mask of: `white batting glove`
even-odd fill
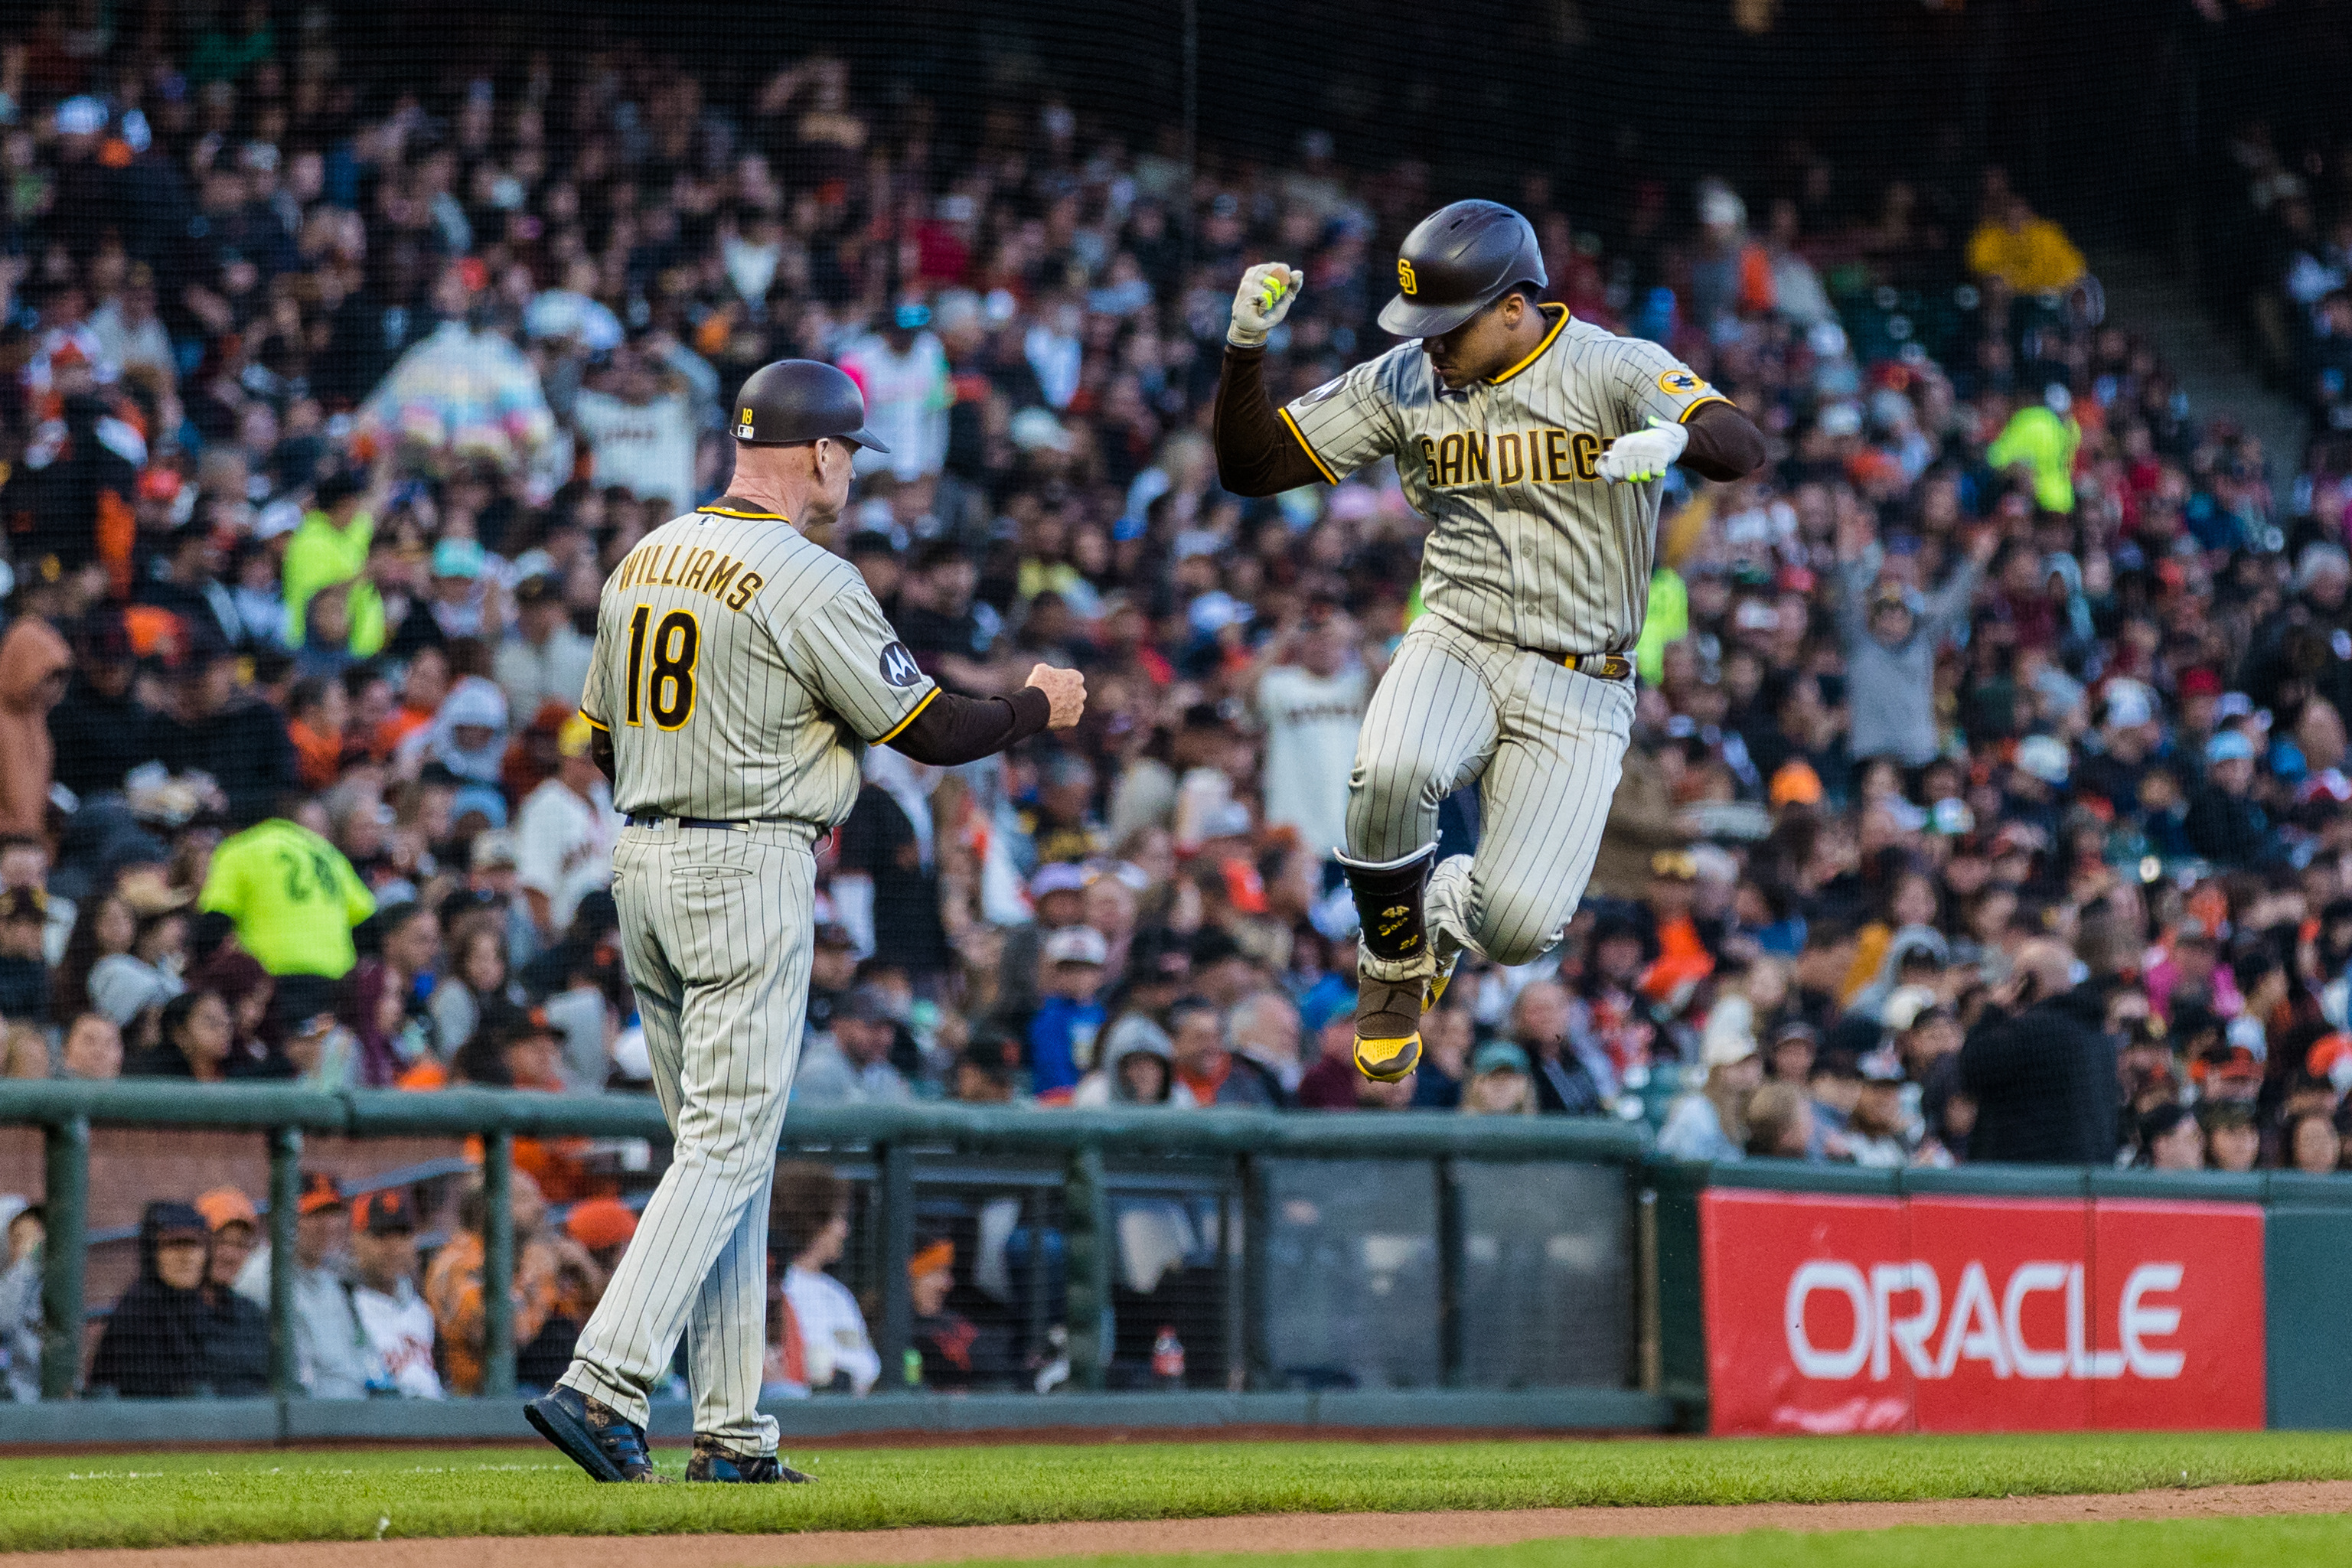
[[[1618,437],[1600,458],[1596,468],[1601,477],[1609,483],[1644,482],[1660,478],[1681,455],[1688,443],[1688,432],[1684,426],[1652,416],[1646,429]]]
[[[1252,267],[1244,272],[1237,290],[1227,335],[1228,342],[1237,347],[1255,348],[1265,345],[1271,329],[1284,319],[1305,280],[1303,272],[1281,263],[1263,263]]]

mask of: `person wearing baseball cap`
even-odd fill
[[[551,702],[567,709],[577,708],[586,683],[593,644],[572,623],[557,578],[541,571],[523,578],[514,590],[514,632],[499,643],[492,664],[492,677],[506,694],[512,711],[519,716],[536,715]]]
[[[1108,946],[1102,934],[1087,925],[1069,925],[1046,933],[1042,945],[1041,1000],[1031,1021],[1028,1039],[1033,1092],[1045,1103],[1066,1103],[1083,1075],[1095,1063],[1097,1040],[1107,1017],[1097,998],[1103,984]]]
[[[362,1398],[367,1396],[371,1373],[370,1359],[345,1285],[341,1261],[351,1228],[348,1202],[332,1175],[314,1169],[302,1172],[296,1204],[294,1319],[297,1376],[306,1393],[315,1398]],[[240,1290],[265,1305],[268,1298],[268,1249],[257,1249],[240,1281]]]
[[[420,1228],[415,1205],[405,1187],[393,1186],[361,1193],[351,1204],[352,1306],[373,1364],[370,1370],[370,1391],[419,1398],[441,1398],[445,1394],[434,1364],[436,1323],[430,1308],[418,1291],[416,1235]]]
[[[2238,868],[2263,864],[2276,856],[2278,847],[2264,809],[2252,798],[2257,755],[2255,745],[2241,729],[2219,730],[2205,746],[2206,782],[2193,793],[2183,827],[2191,846],[2199,855],[2221,866]]]

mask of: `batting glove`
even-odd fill
[[[1237,291],[1227,335],[1228,343],[1239,348],[1258,348],[1265,344],[1270,329],[1284,319],[1304,281],[1303,273],[1284,264],[1265,262],[1245,270]]]
[[[1689,434],[1684,426],[1653,416],[1646,429],[1618,437],[1600,458],[1597,467],[1600,477],[1608,482],[1644,482],[1660,478],[1685,450]]]

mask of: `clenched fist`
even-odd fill
[[[1663,476],[1670,465],[1682,455],[1690,437],[1685,427],[1652,416],[1646,429],[1618,437],[1602,455],[1597,466],[1600,476],[1607,482],[1644,482]]]
[[[1270,329],[1283,319],[1304,281],[1303,273],[1282,263],[1262,263],[1247,268],[1238,287],[1227,335],[1228,342],[1237,347],[1254,348],[1265,345]]]
[[[1074,727],[1083,716],[1086,699],[1085,677],[1076,670],[1059,669],[1040,662],[1033,667],[1025,685],[1044,691],[1049,698],[1049,728],[1057,730]]]

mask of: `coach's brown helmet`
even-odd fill
[[[829,437],[883,453],[890,449],[865,427],[866,409],[859,387],[845,372],[832,365],[810,360],[782,360],[761,367],[747,379],[735,397],[731,432],[740,444],[751,445],[793,445]]]
[[[1380,311],[1379,323],[1387,331],[1404,338],[1436,338],[1453,329],[1517,286],[1540,290],[1549,281],[1535,232],[1524,215],[1507,205],[1482,200],[1465,200],[1444,206],[1420,222],[1404,238],[1397,263],[1398,294]]]

